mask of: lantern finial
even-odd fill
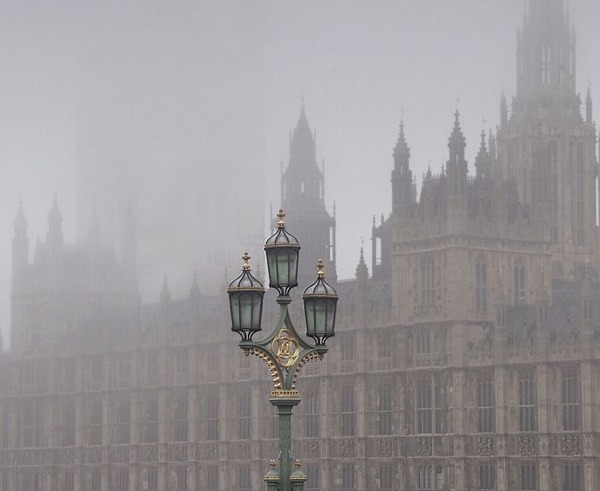
[[[324,262],[322,258],[319,258],[318,262],[317,260],[317,274],[318,278],[325,278],[324,266],[325,268]]]
[[[280,209],[277,215],[278,219],[278,223],[277,224],[278,228],[285,228],[285,222],[284,217],[285,219],[285,213],[283,209]]]
[[[245,250],[241,257],[243,261],[242,268],[243,271],[250,271],[250,268],[249,261],[251,257],[249,254],[250,253],[246,250]]]

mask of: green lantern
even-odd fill
[[[243,262],[242,273],[229,284],[228,290],[232,325],[231,330],[240,334],[243,341],[250,341],[255,333],[261,330],[261,324],[263,297],[265,290],[261,282],[251,274],[250,269],[249,262],[250,256],[246,250],[242,256]]]
[[[335,321],[338,296],[334,288],[325,281],[324,264],[321,258],[317,264],[318,271],[316,281],[306,288],[303,295],[304,306],[306,321],[307,336],[313,339],[317,346],[325,345],[327,339],[334,336]]]
[[[276,289],[280,296],[287,296],[292,288],[297,286],[298,264],[300,245],[297,239],[286,231],[284,218],[285,214],[281,209],[278,214],[278,224],[277,231],[267,239],[264,248],[267,259],[267,265],[269,277],[269,286]]]

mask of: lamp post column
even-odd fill
[[[279,475],[280,491],[291,491],[290,484],[290,476],[292,472],[291,434],[292,435],[291,425],[292,409],[300,402],[300,398],[290,397],[276,397],[269,399],[270,403],[277,408],[278,412],[279,426]]]

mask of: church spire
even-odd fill
[[[475,159],[476,177],[481,178],[488,177],[489,171],[489,161],[490,155],[487,148],[486,143],[486,135],[484,130],[482,130],[481,135],[480,145],[478,153]]]
[[[406,141],[403,121],[401,121],[399,135],[393,152],[394,160],[394,167],[392,171],[392,210],[395,214],[401,211],[408,212],[414,203],[413,182],[412,172],[409,165],[410,151]]]
[[[465,152],[466,142],[460,124],[460,119],[458,110],[456,109],[453,129],[448,141],[449,155],[449,159],[447,163],[447,179],[446,183],[447,193],[447,210],[449,227],[456,231],[463,226],[466,218],[468,199],[467,187],[468,179],[468,167],[465,158]]]
[[[455,165],[459,166],[464,163],[466,141],[460,125],[460,115],[458,109],[455,112],[454,126],[448,142],[449,153],[448,170],[450,170],[450,167]]]
[[[404,122],[401,120],[400,127],[399,135],[394,149],[393,154],[395,162],[395,168],[400,170],[405,171],[409,170],[409,166],[410,150],[407,144],[405,136],[404,126]]]

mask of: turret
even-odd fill
[[[403,213],[408,213],[411,209],[414,203],[413,186],[413,179],[409,164],[410,156],[410,151],[405,138],[404,125],[401,121],[399,136],[393,152],[394,162],[394,168],[392,171],[392,209],[394,214]]]
[[[356,319],[359,324],[357,325],[366,325],[367,315],[366,311],[368,294],[367,290],[367,286],[369,274],[367,266],[364,259],[364,250],[361,246],[359,262],[356,269]]]
[[[504,92],[503,92],[501,97],[500,106],[500,125],[503,127],[507,125],[508,121],[508,110],[506,98]]]
[[[466,170],[465,151],[466,145],[466,141],[460,126],[459,112],[456,109],[455,116],[454,126],[448,142],[449,154],[449,159],[447,164],[449,177],[451,170]]]
[[[589,126],[593,124],[593,113],[591,91],[589,86],[588,86],[586,98],[586,122]]]
[[[481,136],[480,147],[477,155],[475,160],[476,176],[479,179],[481,179],[489,177],[490,171],[490,155],[488,152],[486,144],[486,136],[484,131],[482,131]]]
[[[426,174],[423,175],[421,191],[420,202],[420,207],[422,211],[422,215],[421,218],[426,221],[434,219],[435,210],[434,203],[434,193],[435,191],[433,185],[431,168],[429,166]]]
[[[468,169],[467,163],[465,159],[465,151],[466,143],[460,125],[458,109],[455,113],[454,126],[448,142],[449,154],[449,158],[447,164],[447,196],[448,194],[447,209],[448,225],[451,230],[458,231],[459,223],[463,223],[467,216],[467,206],[468,200],[467,191]]]

